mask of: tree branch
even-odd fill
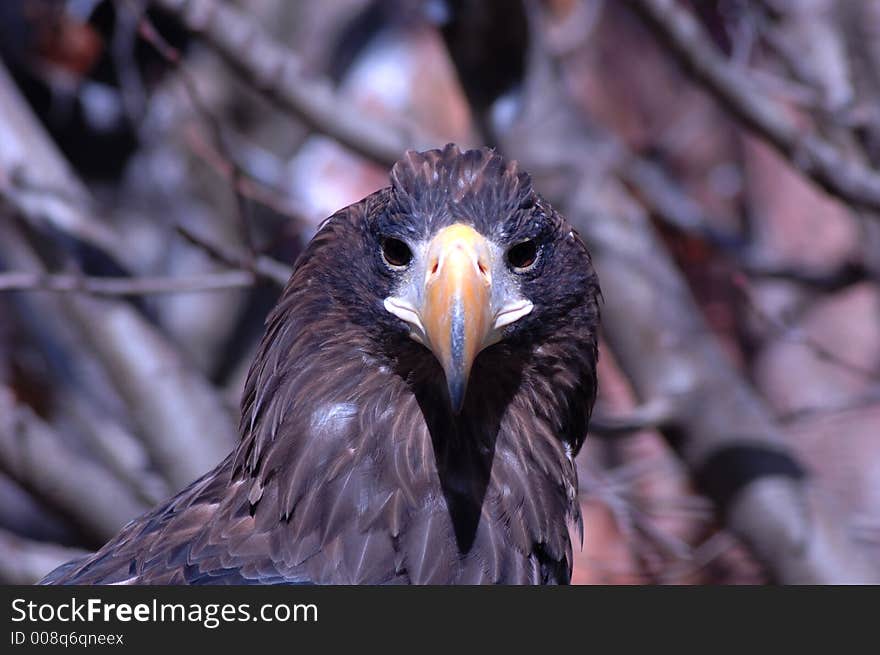
[[[145,445],[157,467],[174,488],[179,489],[221,461],[228,453],[235,441],[234,421],[228,408],[218,393],[198,372],[194,370],[160,332],[127,303],[69,293],[57,295],[58,319],[72,326],[105,371],[137,424]],[[0,221],[0,253],[11,265],[38,275],[45,275],[44,267],[28,243],[10,223]]]
[[[129,278],[95,277],[72,274],[48,274],[21,272],[0,273],[0,292],[24,290],[64,293],[85,293],[95,295],[116,296],[217,291],[249,287],[254,284],[255,276],[248,271],[233,270],[229,271],[177,277],[137,277]]]
[[[4,530],[0,529],[0,584],[15,585],[31,585],[36,583],[56,567],[64,563],[88,555],[87,551],[30,540]]]
[[[0,198],[30,222],[37,225],[48,223],[63,232],[68,233],[124,261],[121,241],[112,229],[92,218],[89,208],[90,200],[88,192],[76,176],[29,108],[2,62],[0,62],[0,157]],[[56,190],[60,193],[46,193],[47,189]]]
[[[209,236],[197,233],[194,229],[184,225],[176,226],[178,233],[194,245],[202,249],[210,256],[231,266],[245,269],[251,271],[256,275],[283,287],[287,284],[293,270],[291,266],[265,255],[259,255],[255,258],[250,258],[249,254],[238,249],[221,243]]]
[[[22,485],[74,520],[96,544],[102,543],[111,537],[126,523],[147,509],[146,505],[138,499],[126,485],[94,461],[71,449],[64,440],[28,408],[16,403],[13,392],[0,386],[0,467]]]
[[[207,127],[218,153],[224,161],[231,179],[231,188],[235,203],[236,217],[247,250],[253,257],[255,253],[244,195],[241,191],[246,179],[244,172],[233,157],[228,155],[227,141],[222,125],[213,112],[209,110],[202,98],[195,80],[186,67],[182,65],[180,52],[169,43],[159,32],[144,11],[135,2],[130,2],[130,10],[138,23],[140,36],[172,67],[176,70],[188,97],[195,110]]]
[[[664,398],[647,402],[628,411],[624,416],[611,416],[598,413],[594,414],[590,421],[590,433],[605,437],[614,437],[622,435],[627,435],[647,429],[661,429],[669,427],[675,421],[675,403],[669,399]]]
[[[675,0],[630,0],[630,4],[667,46],[678,62],[717,99],[722,107],[777,149],[797,169],[831,194],[851,205],[869,210],[880,211],[880,175],[848,156],[816,133],[806,133],[789,115],[783,107],[763,94],[760,88],[740,69],[726,60],[694,17]]]
[[[374,119],[349,102],[341,102],[328,80],[307,76],[298,57],[266,33],[242,11],[218,0],[153,0],[156,5],[177,16],[188,29],[200,35],[226,62],[229,67],[271,101],[298,118],[312,129],[327,135],[359,154],[387,166],[397,161],[407,148],[437,147],[441,140],[431,139],[407,125],[391,126]]]

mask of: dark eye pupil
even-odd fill
[[[529,240],[513,246],[508,252],[508,260],[511,266],[515,268],[527,268],[535,262],[537,255],[537,246],[534,240]]]
[[[393,266],[401,267],[409,265],[412,259],[412,253],[409,247],[402,241],[398,239],[388,237],[382,240],[382,254],[387,263]]]

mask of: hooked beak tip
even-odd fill
[[[454,375],[447,375],[447,385],[451,407],[455,415],[459,415],[462,411],[466,395],[467,379],[465,375],[456,374]]]

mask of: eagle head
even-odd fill
[[[588,253],[578,234],[534,191],[528,174],[490,149],[461,151],[451,143],[443,149],[407,153],[391,170],[391,187],[381,192],[381,202],[367,202],[354,234],[338,240],[337,261],[331,268],[339,275],[338,288],[349,290],[339,300],[349,305],[346,316],[368,329],[382,358],[397,360],[413,350],[407,342],[417,344],[422,355],[431,354],[443,372],[449,409],[456,416],[465,408],[472,371],[481,354],[503,343],[505,352],[532,353],[540,348],[573,354],[571,376],[594,376],[596,348],[598,286]],[[586,408],[593,404],[589,394],[580,400]],[[333,216],[323,228],[333,231]]]

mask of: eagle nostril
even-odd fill
[[[479,272],[487,282],[491,282],[491,278],[488,267],[481,257],[477,263]]]

